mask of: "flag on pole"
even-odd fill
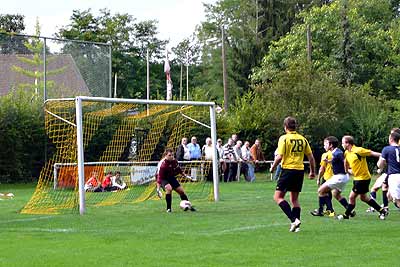
[[[173,86],[170,74],[170,67],[168,57],[168,50],[166,53],[166,57],[164,67],[164,71],[166,75],[167,94],[166,100],[171,100],[172,98],[172,90]]]

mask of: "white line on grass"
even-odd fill
[[[18,228],[10,228],[5,230],[12,232],[40,232],[59,233],[66,233],[79,232],[75,229],[71,228],[55,228],[51,229],[47,228],[22,228],[24,229]]]
[[[24,232],[61,233],[89,233],[116,234],[122,233],[127,234],[135,234],[144,233],[145,231],[138,229],[133,230],[117,229],[102,230],[92,229],[63,228],[39,228],[25,227],[23,228],[8,228],[2,229],[3,231],[18,232]],[[252,231],[265,228],[278,227],[288,225],[283,223],[273,223],[269,224],[252,225],[234,228],[227,229],[223,229],[218,231],[202,231],[197,233],[191,231],[190,233],[191,235],[196,234],[204,236],[208,236],[223,235],[238,232]],[[182,231],[176,231],[171,234],[178,235],[183,235],[188,234],[188,232]]]
[[[219,231],[214,231],[204,232],[201,234],[206,235],[212,235],[210,236],[219,235],[230,234],[230,233],[247,231],[251,231],[264,228],[268,228],[272,227],[281,226],[287,225],[288,224],[278,223],[273,223],[271,224],[264,224],[258,225],[246,226],[228,229],[221,230]]]
[[[55,216],[45,216],[43,217],[26,218],[21,219],[17,219],[2,221],[0,221],[0,224],[4,224],[18,222],[25,222],[41,220],[52,218]]]
[[[41,228],[35,227],[37,228],[29,227],[25,227],[23,228],[4,228],[0,229],[3,231],[16,232],[40,232],[45,233],[43,232],[52,233],[88,233],[109,234],[140,234],[145,232],[146,231],[138,230],[133,230],[117,229],[113,230],[97,229],[90,229],[68,228]]]

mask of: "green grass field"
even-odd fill
[[[222,184],[220,188],[221,199],[218,203],[203,201],[194,202],[199,212],[183,212],[178,207],[179,202],[176,194],[173,198],[174,213],[168,214],[164,212],[165,201],[148,201],[140,204],[90,208],[84,216],[75,214],[53,215],[22,215],[18,212],[29,199],[34,190],[34,185],[1,185],[0,192],[14,192],[15,199],[0,201],[0,266],[362,266],[398,266],[397,250],[400,243],[400,213],[391,205],[391,213],[385,221],[379,220],[376,213],[366,213],[366,204],[357,201],[357,217],[348,221],[340,221],[326,217],[312,217],[308,212],[317,206],[317,198],[315,181],[305,180],[303,192],[300,197],[302,205],[302,222],[301,233],[292,233],[288,231],[289,221],[272,199],[275,183],[268,181],[269,177],[259,176],[257,182],[252,184],[243,182]],[[334,199],[334,205],[337,211],[344,211]],[[351,186],[346,187],[346,197]],[[378,192],[378,201],[382,197]]]

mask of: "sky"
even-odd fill
[[[139,21],[154,19],[158,20],[159,39],[170,40],[169,47],[174,46],[194,32],[195,26],[205,19],[204,8],[202,3],[215,3],[217,0],[60,0],[56,1],[52,0],[21,0],[17,1],[8,1],[6,5],[2,5],[0,13],[5,14],[20,14],[25,16],[25,34],[34,35],[35,31],[34,26],[38,17],[41,28],[41,36],[52,37],[58,30],[61,26],[65,26],[69,24],[73,10],[86,10],[90,8],[93,14],[97,16],[100,9],[107,8],[111,11],[111,14],[120,13],[127,13],[135,18]]]

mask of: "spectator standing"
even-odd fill
[[[243,161],[242,149],[241,151],[242,145],[242,141],[240,140],[238,140],[234,148],[236,156],[238,163],[238,168],[237,179],[239,182],[241,174],[243,174],[246,180],[247,170],[247,163],[246,165]]]
[[[236,134],[232,134],[231,137],[232,141],[233,139],[233,144],[236,144],[238,140],[238,135]]]
[[[212,171],[212,162],[214,151],[214,146],[212,145],[212,141],[210,137],[207,137],[205,143],[205,144],[202,148],[202,154],[205,160],[210,161],[205,163],[205,172],[207,179],[207,181],[212,181],[213,176]]]
[[[190,153],[190,160],[200,160],[201,158],[201,150],[199,144],[197,143],[197,139],[194,135],[191,139],[191,143],[188,144],[188,148]]]
[[[178,147],[176,153],[176,159],[179,161],[189,161],[190,159],[190,153],[189,149],[187,145],[187,138],[183,137],[185,138],[182,138],[181,143]]]
[[[264,155],[261,148],[261,141],[258,139],[256,139],[254,144],[253,145],[250,149],[251,154],[253,158],[255,165],[256,169],[257,167],[257,163],[262,162],[260,161],[265,161]]]
[[[220,159],[223,157],[223,148],[222,141],[221,139],[217,139],[216,150],[217,148],[218,156],[217,154],[219,160]]]
[[[279,178],[282,170],[281,164],[278,164],[274,175],[273,178],[276,182]],[[274,153],[274,160],[278,155],[278,149],[276,149]]]
[[[247,172],[245,173],[245,177],[246,181],[251,182],[255,181],[254,169],[253,160],[250,151],[250,145],[249,141],[245,141],[245,142],[241,149],[242,153],[242,158],[244,162],[241,164],[246,164],[247,166]]]
[[[216,146],[217,152],[217,157],[219,164],[218,171],[219,169],[219,176],[221,179],[226,168],[226,165],[224,161],[223,160],[223,149],[222,140],[218,138]]]
[[[224,145],[223,152],[223,159],[225,163],[226,167],[224,173],[224,182],[229,182],[233,181],[236,177],[237,171],[237,161],[236,154],[234,150],[234,145],[233,140],[229,137],[228,143]]]
[[[212,160],[214,152],[214,148],[212,144],[212,141],[210,137],[207,137],[205,141],[205,145],[202,148],[202,154],[205,160]]]

